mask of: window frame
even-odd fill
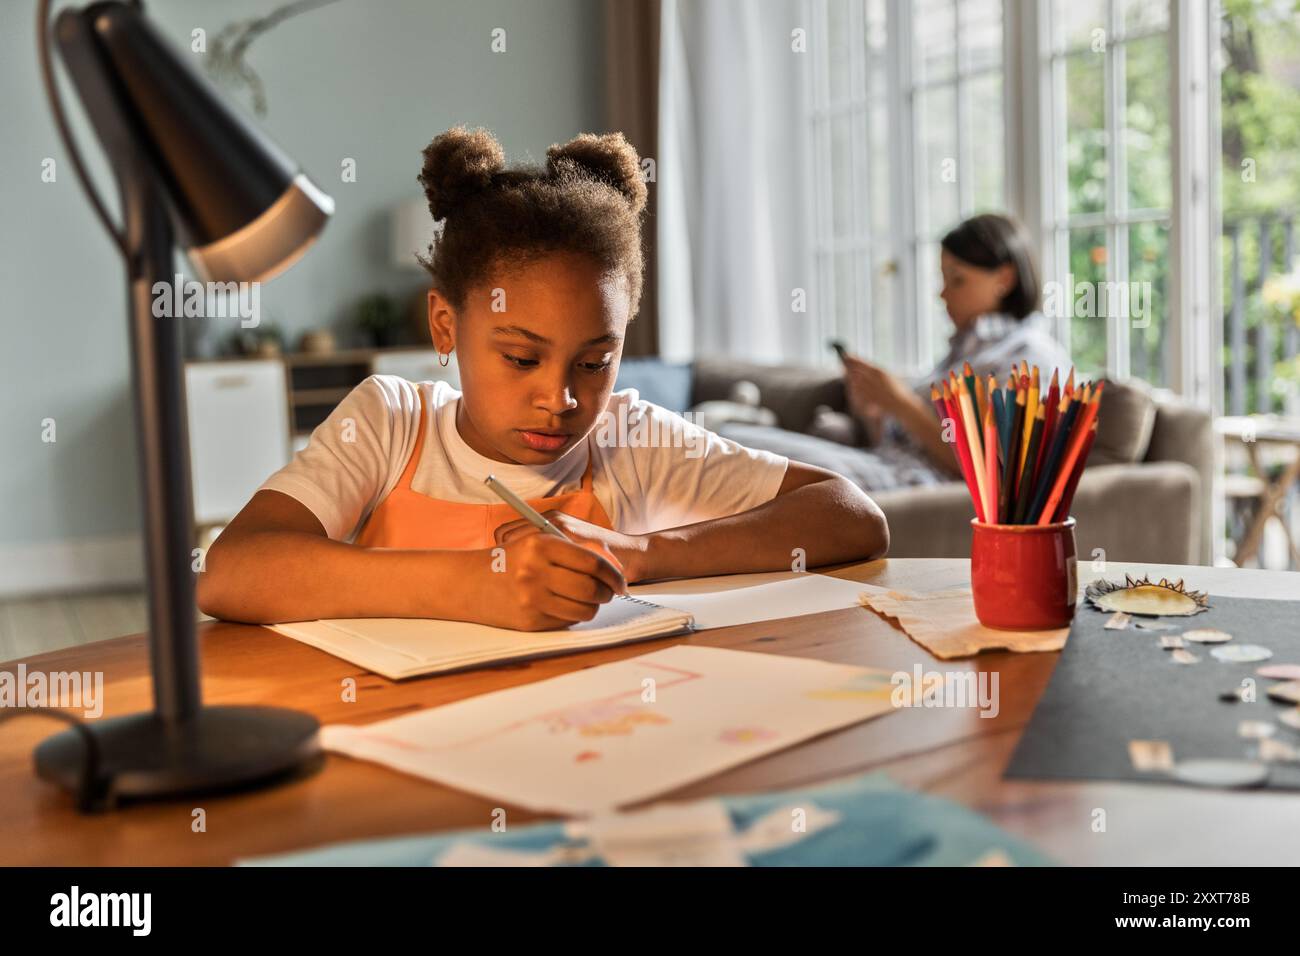
[[[1092,226],[1106,231],[1108,281],[1128,281],[1128,229],[1139,223],[1156,222],[1168,225],[1169,267],[1165,315],[1166,388],[1216,412],[1222,407],[1221,386],[1214,368],[1215,328],[1221,342],[1222,306],[1218,283],[1217,162],[1217,73],[1208,67],[1215,53],[1216,0],[1169,0],[1169,19],[1166,29],[1123,32],[1120,0],[1107,0],[1107,47],[1104,82],[1107,132],[1110,142],[1122,144],[1107,151],[1106,209],[1102,214],[1070,214],[1068,204],[1062,105],[1065,57],[1078,54],[1057,47],[1051,4],[1026,0],[1006,0],[1017,12],[1007,25],[1008,41],[1016,48],[1020,115],[1015,118],[1016,139],[1008,150],[1022,166],[1017,172],[1021,190],[1013,207],[1035,233],[1045,281],[1062,281],[1069,269],[1069,230]],[[1170,204],[1167,210],[1129,208],[1123,138],[1116,135],[1124,116],[1125,60],[1128,43],[1165,32],[1170,78]],[[1106,375],[1122,380],[1129,376],[1132,359],[1129,324],[1107,321]],[[1053,316],[1054,330],[1062,342],[1071,343],[1070,317]],[[1209,269],[1188,269],[1185,262],[1208,262]]]
[[[971,197],[968,83],[971,78],[1001,72],[1004,125],[1004,206],[1026,224],[1038,247],[1043,281],[1063,281],[1068,268],[1069,230],[1093,225],[1106,231],[1108,280],[1128,281],[1127,229],[1144,222],[1167,224],[1169,265],[1165,320],[1166,388],[1220,414],[1224,397],[1215,355],[1222,342],[1222,297],[1219,277],[1218,116],[1217,34],[1218,0],[1170,0],[1167,28],[1123,32],[1120,0],[1107,0],[1106,124],[1112,138],[1123,120],[1124,58],[1129,43],[1161,32],[1167,36],[1170,80],[1170,203],[1168,209],[1129,208],[1123,148],[1108,150],[1107,201],[1103,214],[1069,214],[1060,96],[1065,52],[1057,49],[1049,0],[1001,0],[1003,36],[1001,64],[963,72],[967,56],[960,41],[964,5],[956,3],[955,73],[942,79],[916,82],[911,0],[885,0],[888,37],[885,66],[891,193],[891,255],[896,281],[894,358],[910,372],[929,370],[935,343],[934,312],[927,301],[932,279],[919,270],[923,247],[939,238],[920,234],[917,159],[922,154],[916,104],[918,91],[953,86],[958,121],[956,133],[959,216],[970,215]],[[833,286],[834,251],[827,248],[822,226],[829,211],[830,183],[818,181],[811,237],[818,278],[814,355],[824,355],[823,339],[838,332]],[[847,339],[853,345],[875,341],[872,289],[882,263],[880,237],[867,235],[868,264],[856,281],[857,305]],[[1132,361],[1128,323],[1107,321],[1107,375],[1126,378]],[[825,0],[803,0],[813,36],[825,39]],[[1053,316],[1054,332],[1064,344],[1072,342],[1069,316]],[[806,115],[813,124],[812,149],[819,150],[816,105],[810,101]],[[855,213],[865,218],[869,234],[872,213],[867,203],[855,204]],[[1208,262],[1208,268],[1186,268],[1193,262]],[[856,33],[865,50],[865,29]],[[858,168],[855,183],[867,178]]]
[[[969,125],[971,111],[969,93],[970,81],[997,74],[1002,77],[1003,137],[1004,165],[1009,146],[1006,117],[1011,88],[1008,82],[1008,51],[1005,35],[1005,22],[1014,0],[999,0],[1004,28],[1004,36],[998,64],[971,69],[966,45],[961,40],[969,6],[954,1],[954,69],[951,75],[917,82],[910,60],[915,47],[911,0],[893,0],[898,8],[897,21],[906,39],[896,44],[909,58],[898,80],[905,91],[901,118],[912,148],[908,163],[900,168],[915,171],[916,158],[924,155],[921,143],[922,128],[917,119],[916,101],[919,94],[945,88],[952,88],[956,125],[954,140],[957,178],[957,217],[959,222],[974,214],[973,172],[974,164]],[[957,224],[948,222],[929,234],[923,234],[920,228],[918,181],[911,175],[911,188],[896,190],[908,195],[912,212],[905,221],[910,299],[908,314],[917,316],[918,322],[907,324],[914,332],[907,356],[908,363],[918,374],[933,369],[938,341],[931,283],[935,278],[920,268],[924,246],[938,246],[943,231]],[[1009,177],[1003,173],[1001,206],[1009,208],[1011,200]]]
[[[813,338],[809,352],[827,362],[832,360],[824,346],[827,338],[842,339],[853,351],[862,351],[864,343],[875,343],[877,322],[872,308],[876,279],[885,268],[898,269],[904,256],[895,231],[877,235],[873,229],[871,153],[873,148],[871,114],[874,106],[884,106],[891,143],[898,143],[900,100],[897,84],[897,52],[893,43],[886,44],[883,69],[884,87],[880,92],[871,88],[871,55],[867,41],[865,8],[869,0],[854,0],[849,5],[852,36],[857,38],[850,64],[850,96],[832,101],[828,89],[830,58],[827,0],[803,0],[805,22],[812,24],[809,64],[821,64],[806,87],[805,119],[809,126],[810,168],[827,171],[827,177],[816,176],[813,186],[814,215],[809,219],[809,241],[817,284],[814,294],[819,321],[809,323]],[[849,236],[835,236],[833,221],[833,123],[838,119],[856,117],[860,120],[851,124],[850,167],[852,171],[849,202],[853,223]],[[847,254],[854,256],[853,309],[847,326],[841,321],[835,272],[836,256]],[[906,206],[898,204],[898,189],[891,189],[889,218],[892,223],[909,214]],[[893,0],[886,0],[886,24],[891,26]],[[896,153],[889,151],[891,176],[897,167]],[[896,326],[890,332],[895,344],[904,338]]]
[[[886,267],[892,272],[896,297],[892,332],[893,358],[914,374],[932,368],[936,343],[930,283],[934,280],[917,268],[924,246],[937,244],[940,234],[923,234],[919,227],[919,182],[914,174],[915,158],[923,154],[916,104],[917,96],[938,89],[952,89],[957,121],[955,135],[959,219],[973,213],[972,149],[969,128],[969,86],[971,81],[996,74],[1001,76],[1004,124],[1011,95],[1004,21],[1015,0],[1000,0],[1004,24],[1004,38],[999,63],[971,68],[961,36],[967,8],[954,1],[954,70],[947,76],[917,80],[913,62],[912,0],[884,0],[888,40],[883,57],[884,95],[880,98],[870,87],[870,51],[866,41],[866,0],[850,2],[850,22],[864,55],[852,59],[851,84],[860,84],[862,96],[831,102],[826,87],[829,64],[827,0],[804,0],[805,16],[816,44],[809,62],[820,65],[809,84],[810,97],[805,106],[813,168],[830,171],[831,120],[840,115],[860,115],[865,119],[854,127],[852,200],[855,227],[847,242],[833,235],[831,185],[820,178],[813,185],[814,212],[811,241],[816,273],[819,322],[810,323],[819,338],[841,337],[853,348],[876,341],[873,283]],[[876,102],[883,102],[890,134],[887,151],[890,181],[890,229],[887,238],[872,233],[873,210],[870,203],[870,172],[860,159],[873,162],[870,110]],[[842,328],[834,281],[835,255],[847,252],[866,258],[865,267],[855,270],[855,304],[849,329]],[[1009,177],[1004,175],[1002,187],[1003,203],[1010,206]],[[1009,155],[1009,143],[1004,135],[1003,156]],[[819,342],[813,342],[813,354],[821,354]]]

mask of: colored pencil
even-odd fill
[[[1005,404],[1004,397],[1000,389],[995,387],[990,390],[994,414],[995,430],[997,436],[1000,456],[1005,453],[1006,443],[1005,412]]]
[[[1064,521],[1068,516],[1074,495],[1087,459],[1096,436],[1098,426],[1095,417],[1080,452],[1072,474],[1053,519],[1054,523]]]
[[[971,396],[964,379],[959,382],[959,406],[963,425],[966,430],[968,445],[972,460],[972,466],[977,485],[980,508],[987,520],[989,513],[984,506],[987,500],[985,485],[984,452],[983,443],[979,436],[979,426],[974,413]]]
[[[1078,454],[1087,436],[1087,422],[1091,408],[1091,389],[1085,385],[1076,396],[1074,404],[1078,408],[1065,430],[1064,442],[1059,459],[1049,477],[1049,488],[1041,509],[1037,515],[1035,523],[1041,525],[1049,523],[1058,506],[1073,469]]]
[[[1027,391],[1020,458],[1018,464],[1018,473],[1023,472],[1025,467],[1025,457],[1027,452],[1029,436],[1039,404],[1039,371],[1036,365],[1031,375],[1025,374],[1021,375],[1022,386]]]
[[[966,434],[957,405],[957,401],[946,381],[942,393],[942,400],[947,409],[944,417],[950,424],[944,426],[953,428],[954,436],[954,445],[958,458],[959,467],[971,497],[976,516],[982,523],[984,519],[977,486],[972,468],[972,461]]]
[[[1014,399],[1013,394],[1005,392],[1000,388],[994,375],[990,373],[989,378],[990,391],[998,394],[999,400],[995,409],[995,419],[996,433],[998,437],[999,459],[999,469],[1001,469],[1001,461],[1005,457],[1009,439],[1009,427]]]
[[[976,516],[981,522],[986,519],[979,493],[979,484],[976,476],[977,470],[973,451],[970,446],[969,439],[969,433],[964,426],[958,393],[954,392],[950,396],[950,407],[952,411],[954,423],[954,430],[958,438],[959,446],[964,456],[964,463],[967,470],[967,479],[971,494],[973,506]]]
[[[972,404],[972,409],[978,415],[980,412],[977,402],[977,397],[976,380],[972,369],[968,361],[963,363],[962,374],[971,398]],[[976,422],[977,426],[981,419],[977,418]]]
[[[948,414],[946,407],[943,403],[941,393],[937,385],[931,384],[930,397],[939,418],[941,425]]]
[[[1038,453],[1039,457],[1035,465],[1035,474],[1041,469],[1042,459],[1052,436],[1056,421],[1061,394],[1058,381],[1059,370],[1054,370],[1053,375],[1046,398],[1046,414],[1044,428],[1044,438],[1039,447]]]
[[[1083,403],[1071,399],[1067,391],[1058,410],[1058,421],[1051,438],[1051,446],[1044,457],[1041,470],[1035,485],[1034,495],[1026,516],[1026,523],[1037,524],[1058,469],[1061,463],[1075,420]]]
[[[1004,398],[1004,423],[1009,431],[1013,425],[1018,388],[1018,377],[1014,375],[1009,375],[1003,392]],[[1011,444],[1009,435],[1005,444],[1009,448]]]
[[[941,433],[952,419],[951,409],[946,398],[946,387],[944,392],[940,392],[938,385],[931,385],[931,402],[935,408],[941,428]],[[961,455],[955,440],[952,444],[952,450],[960,472],[965,476]]]
[[[1011,425],[1009,429],[1009,444],[1005,453],[1001,479],[1002,484],[999,506],[999,523],[1010,523],[1013,517],[1011,507],[1013,502],[1020,456],[1021,437],[1027,397],[1024,391],[1017,390],[1013,407]]]
[[[1062,387],[1059,370],[1054,370],[1049,389],[1041,391],[1040,370],[1022,361],[1000,385],[995,374],[975,375],[968,362],[931,386],[930,399],[942,427],[954,429],[949,439],[957,466],[971,499],[976,520],[985,524],[1024,524],[1045,525],[1066,520],[1098,429],[1098,415],[1104,384],[1081,381],[1076,385],[1075,370],[1071,368]]]
[[[1045,417],[1045,407],[1039,404],[1031,430],[1025,469],[1022,473],[1016,491],[1016,499],[1012,522],[1019,524],[1024,523],[1032,495],[1034,479],[1036,473],[1035,464],[1039,457],[1038,451],[1041,445],[1044,433]]]
[[[1043,525],[1051,522],[1060,504],[1066,488],[1073,476],[1077,461],[1085,444],[1092,433],[1092,427],[1100,401],[1100,387],[1094,392],[1090,386],[1084,388],[1084,395],[1080,402],[1081,406],[1073,432],[1069,437],[1068,445],[1037,523]]]
[[[992,404],[986,405],[983,426],[985,446],[985,463],[987,479],[985,489],[985,513],[992,519],[991,523],[997,521],[998,501],[998,442]]]

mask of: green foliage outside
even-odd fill
[[[1274,362],[1284,359],[1286,316],[1260,296],[1261,214],[1272,219],[1267,232],[1270,275],[1284,270],[1282,219],[1300,209],[1300,0],[1224,0],[1221,36],[1222,209],[1225,227],[1222,264],[1225,309],[1232,308],[1232,254],[1228,231],[1238,223],[1248,342],[1254,343],[1258,326],[1268,324]],[[1170,121],[1170,65],[1166,32],[1129,39],[1120,46],[1098,50],[1081,30],[1083,45],[1071,51],[1065,59],[1068,194],[1070,215],[1106,212],[1109,175],[1105,82],[1106,56],[1122,58],[1124,109],[1120,147],[1127,189],[1114,206],[1129,210],[1168,210],[1171,204]],[[1146,329],[1130,326],[1132,374],[1157,384],[1166,382],[1169,356],[1163,337],[1167,325],[1169,234],[1168,219],[1131,226],[1128,232],[1127,269],[1129,281],[1151,283],[1150,324]],[[1071,230],[1068,261],[1074,282],[1103,282],[1119,275],[1104,228],[1082,228]],[[1096,374],[1106,369],[1106,318],[1074,318],[1071,350],[1084,373]],[[1247,411],[1278,407],[1287,382],[1271,362],[1266,377],[1258,377],[1252,343],[1245,354],[1249,369]],[[1133,0],[1133,6],[1161,6],[1164,0]],[[1223,357],[1226,370],[1231,356],[1226,342]]]
[[[1287,362],[1288,326],[1294,329],[1295,319],[1265,302],[1261,292],[1261,261],[1266,258],[1269,276],[1293,270],[1297,263],[1285,263],[1283,219],[1300,213],[1300,0],[1225,0],[1222,27],[1222,195],[1224,226],[1223,257],[1225,328],[1230,318],[1233,296],[1231,229],[1239,228],[1240,264],[1245,295],[1242,311],[1247,331],[1247,412],[1279,410],[1286,391],[1295,386],[1295,362]],[[1262,374],[1255,345],[1260,327],[1267,328],[1271,351]],[[1225,342],[1223,357],[1226,371],[1231,360],[1230,342]],[[1293,248],[1300,248],[1300,224],[1296,222]]]

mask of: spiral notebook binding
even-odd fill
[[[623,600],[628,601],[651,608],[659,609],[663,609],[663,606],[640,598],[629,595],[615,595]]]

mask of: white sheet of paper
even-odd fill
[[[765,572],[752,574],[728,575],[671,581],[629,587],[630,594],[654,603],[692,613],[697,630],[773,620],[860,606],[858,597],[862,590],[862,584],[812,572]]]
[[[678,610],[650,608],[619,598],[599,606],[595,618],[557,631],[519,631],[466,622],[425,619],[374,618],[326,620],[275,625],[271,629],[395,680],[416,675],[452,671],[494,662],[523,659],[630,642],[680,632],[689,626],[689,619]]]
[[[639,802],[815,736],[892,711],[892,672],[776,655],[685,645],[678,646],[363,726],[328,725],[320,732],[323,747],[520,807],[571,814],[590,814]]]

